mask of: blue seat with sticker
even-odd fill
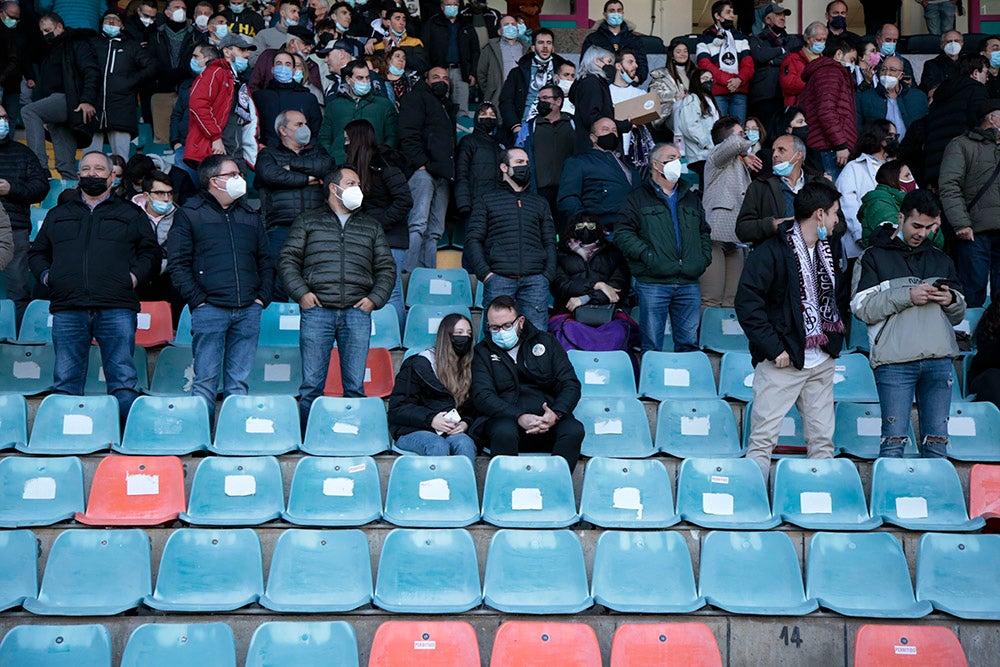
[[[659,405],[656,430],[657,435],[656,450],[681,458],[711,458],[740,457],[745,454],[745,448],[741,446],[739,430],[732,409],[728,403],[720,399],[710,399],[667,400]]]
[[[578,403],[572,415],[584,426],[584,438],[581,448],[581,453],[588,457],[600,456],[626,458],[643,458],[651,455],[655,452],[645,406],[638,399],[629,397],[584,397]]]
[[[382,498],[378,468],[372,457],[321,457],[305,456],[298,461],[292,480],[286,510],[281,514],[284,520],[300,526],[360,526],[380,519],[382,515]]]
[[[679,522],[680,518],[675,512],[668,471],[660,461],[649,459],[632,460],[596,457],[587,462],[580,505],[580,513],[583,520],[604,528],[621,528],[638,529],[665,528]]]

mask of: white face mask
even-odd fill
[[[881,75],[879,78],[881,83],[885,89],[890,90],[895,89],[899,84],[899,78],[894,76],[888,75]]]
[[[575,81],[572,80],[559,80],[558,85],[564,94],[568,94],[570,89]]]
[[[171,20],[177,23],[184,22],[186,17],[186,13],[184,9],[178,8],[171,13]]]
[[[198,15],[194,20],[194,24],[200,28],[204,28],[208,25],[209,17],[205,15]]]
[[[233,200],[238,199],[246,194],[247,188],[247,181],[241,176],[237,175],[226,181],[224,190]]]
[[[152,18],[143,16],[139,19],[143,25],[147,27],[152,26],[156,19]]]
[[[944,53],[949,56],[952,57],[958,56],[961,51],[962,47],[960,43],[954,41],[946,43],[943,49]]]
[[[680,159],[676,158],[667,162],[663,163],[661,173],[666,180],[672,183],[676,183],[680,178],[682,171],[682,165]]]
[[[355,211],[362,205],[363,199],[363,192],[359,186],[351,186],[342,190],[342,195],[338,197],[349,211]]]

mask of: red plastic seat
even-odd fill
[[[364,390],[366,396],[384,398],[390,395],[394,386],[394,373],[390,351],[385,348],[370,348],[366,363]],[[338,351],[335,347],[331,355],[324,392],[325,396],[339,397],[343,396],[342,380]]]
[[[162,301],[140,302],[141,309],[137,317],[137,326],[135,338],[135,344],[143,348],[165,345],[174,339],[174,332],[172,326],[172,318],[169,303]]]
[[[862,625],[855,634],[854,667],[967,667],[967,660],[957,636],[949,628],[940,626]]]
[[[602,667],[600,647],[594,630],[586,623],[558,622],[529,622],[513,621],[502,624],[496,634],[490,663],[491,667],[551,667],[555,665],[562,667]]]
[[[970,474],[970,518],[982,517],[986,519],[1000,519],[1000,465],[975,464],[972,468]]]
[[[157,525],[177,519],[179,514],[186,510],[183,467],[179,458],[172,456],[126,456],[112,455],[101,460],[95,472],[91,486],[87,511],[76,515],[76,520],[87,525],[110,526],[114,525],[141,526]]]
[[[466,622],[415,621],[388,621],[379,626],[375,634],[370,653],[368,667],[475,667],[481,665],[478,641],[474,628]]]
[[[652,623],[648,624],[624,624],[617,628],[614,635],[611,652],[611,667],[643,667],[654,665],[661,667],[721,667],[722,661],[717,641],[711,629],[703,623]]]

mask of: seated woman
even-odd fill
[[[974,333],[977,350],[971,362],[966,380],[967,393],[976,395],[975,401],[991,402],[1000,407],[1000,293],[995,293],[992,301],[983,314]]]
[[[465,455],[474,462],[477,451],[476,444],[467,433],[475,411],[471,403],[471,369],[473,342],[471,321],[462,315],[451,314],[443,318],[438,328],[435,346],[404,360],[397,375],[393,392],[389,398],[388,421],[390,433],[399,449],[422,455]]]

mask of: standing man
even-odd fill
[[[590,134],[591,149],[566,159],[559,184],[558,201],[560,215],[567,221],[582,213],[598,216],[606,229],[613,229],[628,194],[640,185],[640,174],[634,167],[619,157],[620,142],[616,122],[610,118],[600,118],[593,123]]]
[[[497,37],[490,39],[486,44],[480,56],[477,68],[477,79],[485,101],[492,103],[495,107],[499,107],[501,90],[510,71],[514,69],[524,54],[525,46],[518,38],[517,23],[513,16],[505,15],[500,20]]]
[[[521,136],[522,125],[537,114],[537,100],[540,90],[545,86],[557,83],[555,73],[565,62],[554,50],[554,34],[550,29],[542,28],[533,33],[533,50],[521,57],[516,66],[509,73],[502,87],[499,100],[503,132],[500,137],[508,136],[512,141]]]
[[[624,19],[624,4],[619,0],[606,0],[603,10],[604,20],[585,39],[580,51],[581,57],[592,46],[596,46],[616,54],[620,51],[627,49],[633,53],[638,67],[636,77],[636,84],[644,83],[649,74],[648,61],[642,38],[631,29]]]
[[[961,32],[950,29],[941,36],[941,46],[942,52],[930,61],[926,62],[921,76],[920,87],[926,94],[934,90],[946,80],[958,75],[958,59],[964,45],[964,38]]]
[[[343,79],[341,72],[347,64],[353,60],[351,43],[342,39],[336,39],[331,35],[321,35],[315,53],[319,57],[323,59],[323,63],[327,66],[326,86],[323,90],[325,99],[328,103],[340,90]]]
[[[763,8],[764,31],[750,37],[749,43],[755,69],[750,83],[748,100],[750,115],[760,119],[766,126],[783,109],[783,97],[779,80],[781,65],[786,56],[800,47],[801,41],[797,35],[789,35],[786,31],[786,19],[791,12],[773,1]]]
[[[194,28],[187,19],[185,0],[170,0],[164,10],[165,21],[158,27],[152,46],[157,63],[158,81],[157,92],[173,92],[189,74],[189,62],[197,42]]]
[[[549,85],[539,91],[537,108],[538,114],[528,122],[521,147],[526,151],[531,169],[531,189],[546,199],[553,214],[557,212],[559,185],[565,163],[575,152],[575,131],[572,115],[562,110],[564,95],[561,88],[556,85]],[[557,229],[562,227],[557,223]]]
[[[479,39],[471,22],[459,18],[459,0],[443,0],[440,13],[433,16],[425,23],[421,39],[427,49],[428,63],[431,68],[444,68],[448,74],[450,85],[451,101],[458,106],[459,114],[468,115],[469,95],[469,87],[476,85],[476,76],[480,52]]]
[[[265,29],[265,21],[259,14],[247,5],[247,0],[229,0],[228,6],[221,11],[229,23],[230,32],[237,33],[253,39],[260,32]]]
[[[920,89],[908,84],[902,76],[903,71],[901,62],[894,56],[886,59],[882,66],[876,85],[856,95],[857,123],[860,132],[872,122],[879,119],[889,120],[896,128],[899,141],[903,141],[907,128],[928,114],[928,103],[926,94]]]
[[[258,32],[254,38],[259,53],[269,49],[281,49],[288,39],[288,27],[299,25],[301,4],[298,0],[282,0],[278,5],[278,21],[273,26]]]
[[[833,0],[826,6],[826,25],[830,36],[850,42],[860,51],[861,36],[848,30],[848,7],[844,0]]]
[[[350,121],[363,119],[370,122],[375,131],[376,142],[395,148],[397,144],[397,112],[394,104],[387,97],[372,91],[371,72],[364,60],[354,60],[345,67],[342,73],[345,78],[342,88],[333,100],[327,102],[318,139],[320,143],[339,165],[345,161],[344,128]]]
[[[754,62],[751,55],[749,42],[744,34],[737,31],[734,23],[735,15],[731,0],[719,0],[713,3],[711,10],[714,23],[699,38],[696,51],[698,68],[711,71],[713,76],[713,94],[721,115],[732,115],[742,123],[745,119],[747,110],[747,96],[750,81],[754,73]]]

